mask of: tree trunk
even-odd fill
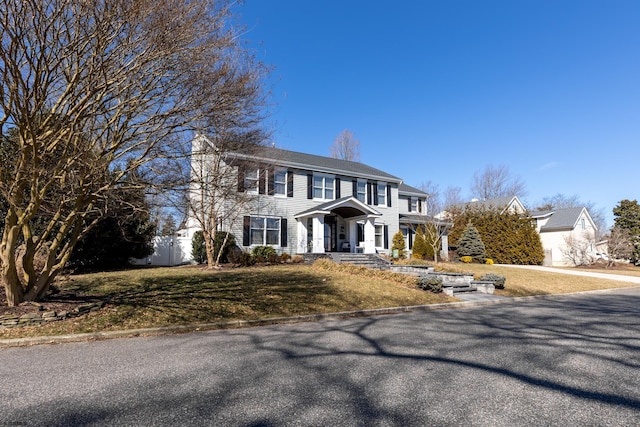
[[[0,247],[0,257],[1,275],[0,279],[5,289],[8,307],[18,306],[23,300],[24,296],[24,290],[19,277],[16,264],[16,253],[17,241],[20,228],[16,225],[17,219],[14,213],[10,210],[5,221],[5,228],[3,232],[2,241]]]
[[[215,268],[217,264],[216,261],[214,243],[214,239],[208,231],[203,230],[203,235],[205,243],[205,247],[207,256],[207,263],[209,268]]]
[[[16,266],[15,253],[15,249],[12,249],[12,245],[2,249],[0,266],[2,266],[1,273],[1,280],[4,287],[8,306],[13,307],[18,305],[23,301],[24,295],[23,287],[20,281]]]

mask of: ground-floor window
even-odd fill
[[[251,245],[280,245],[280,241],[281,231],[280,233],[281,222],[280,218],[262,217],[252,216],[251,218],[250,241]]]
[[[383,247],[384,245],[384,226],[382,225],[375,225],[375,246],[378,247]]]

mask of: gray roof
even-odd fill
[[[411,195],[415,195],[421,197],[427,197],[430,195],[429,194],[421,190],[414,187],[408,185],[403,182],[399,186],[399,192],[400,194]]]
[[[275,164],[283,166],[357,177],[376,179],[400,183],[402,179],[378,169],[359,162],[350,161],[328,157],[304,153],[269,147],[254,147],[249,150],[236,153],[240,155],[267,161]]]
[[[575,207],[571,208],[559,209],[553,212],[548,221],[539,231],[548,231],[568,229],[574,228],[580,216],[585,208],[583,207]]]
[[[509,204],[516,196],[505,196],[507,197],[492,198],[494,199],[478,200],[472,201],[465,204],[466,207],[496,208],[505,209]]]

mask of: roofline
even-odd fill
[[[397,183],[399,185],[402,181],[402,179],[388,175],[390,176],[384,176],[372,174],[367,174],[344,170],[301,163],[294,162],[254,155],[248,155],[235,152],[231,152],[226,154],[234,158],[245,159],[257,159],[268,160],[273,162],[278,165],[288,167],[299,169],[308,170],[345,176],[359,177],[373,179],[381,181]]]

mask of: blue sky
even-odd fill
[[[247,32],[243,35],[260,60],[274,67],[270,80],[273,92],[271,122],[277,147],[329,156],[329,148],[340,131],[350,129],[361,142],[361,161],[402,178],[413,187],[429,180],[439,185],[441,190],[450,186],[460,187],[466,199],[474,173],[488,166],[504,164],[527,184],[528,195],[523,200],[529,205],[559,193],[589,201],[605,211],[610,226],[613,208],[620,200],[639,198],[636,167],[640,154],[640,1],[540,0],[353,1],[249,0],[238,11]]]

